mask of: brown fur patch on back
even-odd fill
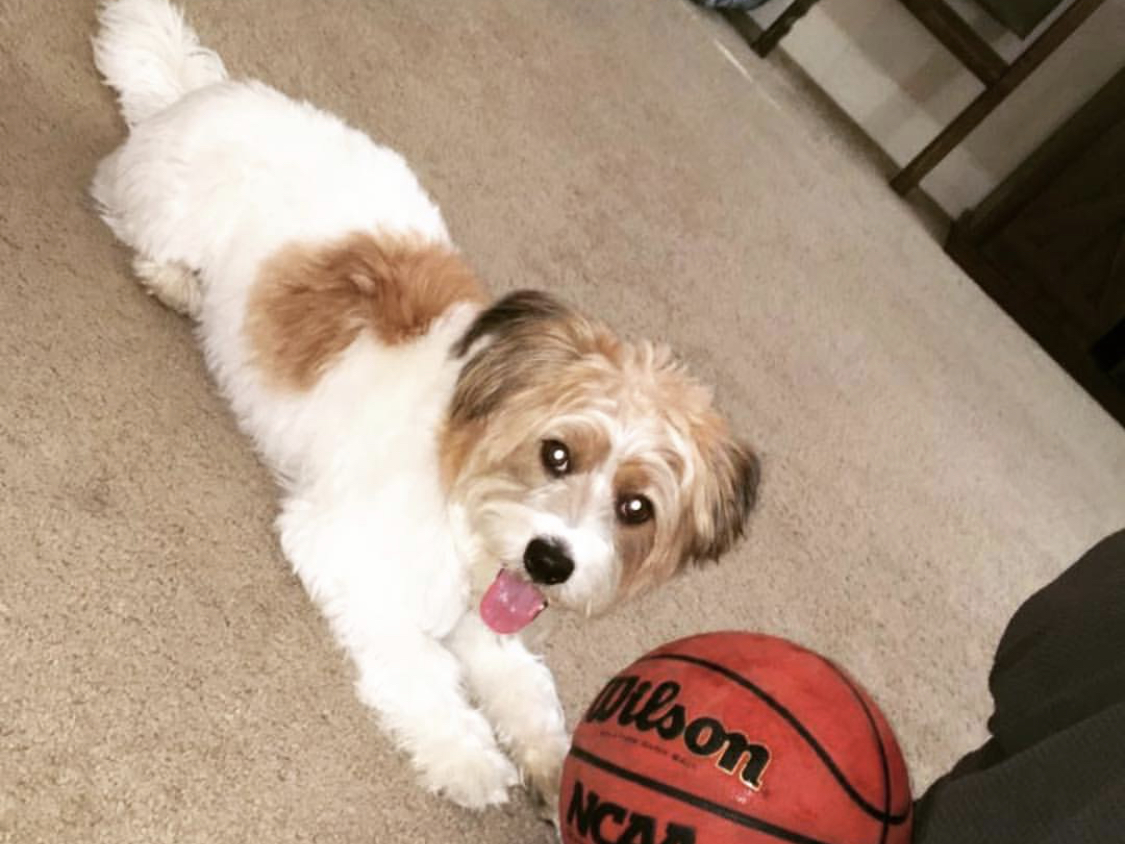
[[[326,367],[354,341],[362,330],[372,330],[385,345],[404,343],[425,333],[434,321],[458,302],[484,302],[485,294],[478,280],[458,254],[446,246],[417,239],[380,237],[358,232],[330,245],[312,247],[298,243],[284,248],[265,263],[250,295],[245,326],[258,364],[273,383],[304,390],[313,386]]]

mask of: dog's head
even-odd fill
[[[453,351],[464,361],[442,436],[442,470],[452,498],[471,536],[473,563],[501,573],[482,601],[482,614],[493,629],[511,633],[531,620],[545,601],[589,613],[604,610],[618,600],[663,582],[696,561],[715,560],[740,537],[757,491],[758,463],[751,451],[730,436],[726,424],[712,408],[709,391],[688,376],[664,346],[625,343],[548,295],[517,291],[480,314]]]

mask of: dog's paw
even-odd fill
[[[537,816],[546,823],[552,825],[557,833],[559,832],[559,792],[557,783],[553,790],[547,789],[542,790],[533,786],[529,786],[529,792]]]
[[[137,255],[134,260],[134,271],[147,291],[172,310],[189,317],[198,318],[202,304],[202,294],[199,279],[195,272],[185,265],[177,262],[162,263]]]
[[[564,739],[561,743],[557,740],[548,741],[535,752],[525,752],[521,761],[526,785],[540,817],[558,826],[558,808],[562,765],[564,760],[567,745]]]
[[[510,789],[520,782],[516,766],[494,745],[460,748],[451,752],[440,768],[432,768],[423,772],[424,783],[428,789],[441,794],[462,807],[477,810],[506,803]]]

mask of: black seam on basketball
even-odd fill
[[[568,755],[618,777],[675,800],[742,826],[794,844],[830,844],[821,840],[773,824],[755,816],[740,812],[616,764],[573,744]]]
[[[863,699],[862,695],[843,670],[830,661],[825,660],[847,686],[863,710],[869,724],[878,749],[883,777],[884,807],[884,814],[890,814],[891,788],[889,763],[884,742],[873,714]],[[887,823],[883,820],[878,844],[886,844],[889,827]]]
[[[895,825],[901,824],[909,815],[909,810],[898,815],[882,811],[864,799],[849,781],[829,754],[803,724],[784,706],[748,679],[721,665],[702,658],[681,654],[650,654],[637,661],[660,660],[679,661],[696,665],[715,672],[743,687],[759,698],[793,728],[809,746],[856,805],[868,815],[880,822]]]

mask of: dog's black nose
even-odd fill
[[[552,585],[565,582],[571,575],[574,569],[574,564],[564,544],[553,538],[534,538],[527,546],[524,556],[525,567],[534,583]]]

